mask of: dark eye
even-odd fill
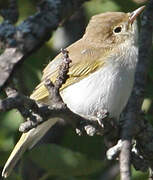
[[[120,33],[122,29],[122,27],[118,26],[119,27],[115,27],[114,32],[116,33]]]

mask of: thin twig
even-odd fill
[[[54,84],[49,80],[51,79],[47,79],[45,83],[45,85],[49,93],[49,96],[51,100],[52,105],[53,104],[58,104],[58,103],[62,105],[62,103],[64,104],[61,97],[59,92],[61,87],[62,87],[62,86],[66,81],[68,77],[67,73],[68,73],[70,65],[71,61],[72,62],[70,58],[69,59],[68,51],[65,49],[61,49],[62,57],[63,55],[62,60],[63,58],[61,65],[60,64],[58,75],[56,79]]]

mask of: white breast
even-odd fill
[[[102,109],[107,109],[111,117],[118,118],[120,114],[125,106],[131,93],[132,87],[133,85],[135,68],[137,60],[137,48],[133,52],[129,52],[129,58],[125,60],[124,58],[125,56],[120,57],[116,62],[112,59],[103,67],[82,80],[68,87],[61,92],[61,95],[64,101],[67,105],[72,111],[81,115],[94,115],[98,111]]]

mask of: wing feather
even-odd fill
[[[106,54],[108,52],[103,50],[105,49],[103,48],[100,50],[98,49],[85,46],[80,40],[74,44],[73,44],[66,49],[69,51],[69,56],[72,61],[72,63],[70,65],[69,71],[68,73],[69,77],[63,85],[60,90],[62,90],[68,86],[72,85],[72,84],[77,82],[84,78],[91,73],[92,73],[99,68],[104,65],[104,60],[101,59],[101,54],[104,53]],[[52,62],[49,63],[45,69],[44,69],[41,83],[37,86],[35,90],[31,96],[31,98],[36,100],[39,101],[43,100],[48,96],[48,92],[44,85],[44,81],[49,78],[54,83],[58,75],[59,67],[62,62],[62,54],[60,53],[59,55],[54,58]]]

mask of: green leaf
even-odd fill
[[[84,155],[80,153],[76,152],[74,152],[70,150],[54,144],[50,145],[43,145],[32,150],[29,154],[30,158],[38,165],[42,168],[48,170],[51,175],[66,176],[73,176],[88,175],[98,171],[103,167],[102,161],[95,160],[89,159]]]

